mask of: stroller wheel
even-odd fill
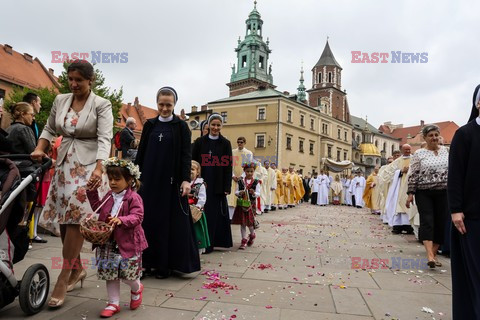
[[[46,267],[42,264],[34,264],[28,268],[23,277],[20,284],[19,300],[21,308],[25,314],[30,315],[38,313],[41,310],[45,303],[48,295],[50,282],[49,273]]]

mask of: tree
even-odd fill
[[[43,128],[48,118],[53,102],[55,98],[58,93],[54,88],[49,88],[33,89],[18,87],[14,87],[12,92],[9,95],[5,102],[5,109],[10,113],[10,107],[14,104],[21,101],[26,93],[31,92],[37,94],[40,98],[42,107],[39,113],[35,117],[35,119],[39,128],[39,131],[43,130]]]
[[[55,98],[58,93],[71,93],[68,83],[68,79],[67,70],[70,63],[64,62],[63,66],[64,70],[58,79],[60,86],[57,91],[53,88],[29,89],[27,88],[15,87],[8,97],[5,102],[5,106],[8,112],[10,110],[10,106],[18,102],[22,101],[24,95],[28,92],[32,92],[38,95],[41,99],[41,103],[42,107],[39,114],[34,116],[40,131],[42,130],[48,117]],[[114,89],[113,92],[109,87],[105,86],[105,79],[102,73],[99,69],[95,69],[95,80],[92,87],[92,91],[97,95],[109,100],[112,105],[112,110],[114,121],[114,125],[122,105],[123,87],[118,90]]]

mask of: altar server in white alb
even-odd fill
[[[352,194],[354,195],[355,201],[354,205],[358,208],[363,208],[364,206],[363,195],[366,184],[366,181],[364,177],[363,178],[363,173],[359,170],[356,177],[351,181],[351,186],[350,186]]]
[[[329,190],[330,182],[329,178],[322,169],[319,175],[318,175],[316,180],[318,185],[318,189],[317,204],[323,206],[324,206],[328,205],[329,201],[328,202]]]
[[[410,220],[408,214],[409,210],[406,206],[407,199],[408,181],[407,175],[409,168],[411,156],[411,146],[405,143],[401,148],[402,156],[394,161],[383,170],[379,176],[379,181],[381,184],[386,183],[390,183],[390,186],[387,195],[385,207],[385,216],[384,220],[391,226],[393,227],[392,233],[399,234],[404,231],[409,234],[413,234],[413,229],[410,224]]]

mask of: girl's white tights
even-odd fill
[[[242,225],[240,226],[242,239],[247,239],[246,230],[247,226],[246,225]],[[251,235],[252,233],[252,236],[255,232],[254,231],[254,227],[252,226],[253,227],[248,227],[250,232]]]
[[[120,301],[120,280],[107,280],[106,283],[107,291],[109,299],[109,304],[119,305]],[[121,281],[130,286],[132,292],[137,292],[140,288],[140,280],[127,280],[121,279],[123,280]],[[139,299],[140,295],[132,295],[132,300],[136,300]],[[115,309],[112,307],[107,307],[107,309],[110,308],[113,310]]]

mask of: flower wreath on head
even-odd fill
[[[251,161],[252,162],[246,162],[242,163],[242,168],[244,169],[251,168],[256,169],[257,165],[255,162]]]
[[[134,164],[130,161],[122,159],[120,159],[116,157],[113,157],[102,161],[102,164],[105,168],[111,166],[115,166],[120,167],[127,168],[131,176],[132,176],[137,179],[140,179],[141,171],[140,173],[139,166]]]

